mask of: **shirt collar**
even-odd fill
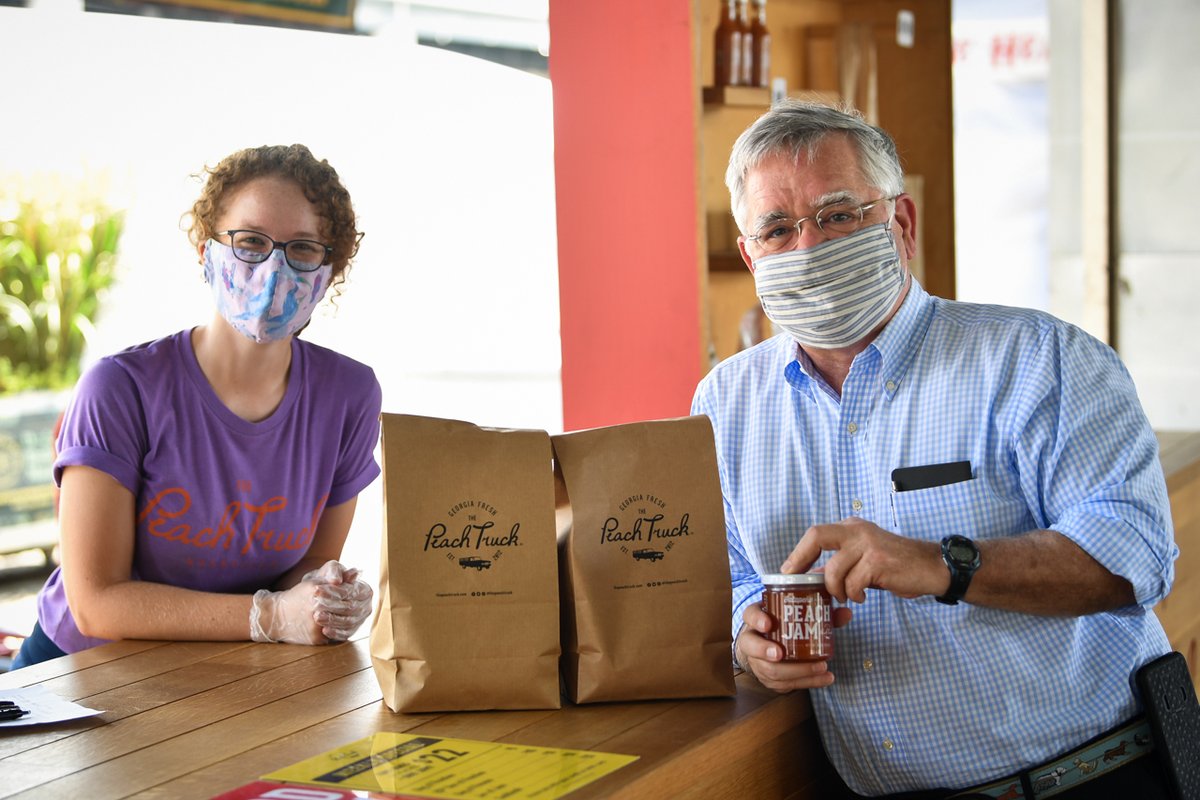
[[[814,370],[809,359],[796,342],[790,335],[784,333],[777,336],[778,343],[777,348],[782,368],[782,373],[785,380],[795,391],[811,400],[815,400],[814,392],[815,386],[815,381],[813,377]]]
[[[828,383],[815,367],[807,353],[786,333],[780,337],[786,341],[781,351],[784,355],[784,376],[789,385],[796,391],[811,401],[816,401],[816,391],[824,392],[836,401],[839,395]]]
[[[933,317],[935,306],[933,299],[913,277],[904,301],[894,316],[870,345],[880,354],[884,389],[889,398],[899,389],[908,370],[921,346]]]
[[[898,390],[906,373],[921,345],[934,313],[934,301],[914,277],[905,298],[897,312],[867,349],[874,348],[879,354],[882,365],[884,390],[889,398]],[[815,390],[825,385],[815,377],[816,372],[808,357],[789,335],[779,335],[778,353],[782,363],[784,378],[793,389],[815,401]]]

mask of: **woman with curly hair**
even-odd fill
[[[79,381],[63,420],[54,472],[60,495],[61,561],[38,596],[38,622],[13,662],[13,669],[118,639],[269,641],[320,644],[348,639],[370,614],[372,589],[338,561],[353,518],[357,495],[380,474],[374,454],[381,403],[380,387],[370,367],[298,338],[326,291],[342,282],[360,239],[351,200],[334,169],[302,145],[254,147],[231,154],[211,170],[190,215],[190,234],[215,302],[211,322],[101,359]]]

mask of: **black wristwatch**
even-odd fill
[[[973,575],[982,563],[978,547],[971,539],[958,535],[951,535],[942,539],[941,544],[942,557],[950,572],[951,582],[948,590],[944,595],[934,598],[939,602],[950,605],[956,604],[965,595]]]

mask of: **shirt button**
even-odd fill
[[[885,739],[882,744],[884,750],[891,752],[894,748],[894,743],[889,739]]]
[[[896,384],[893,380],[888,380],[885,385],[886,389],[890,392],[893,392],[896,388]]]
[[[863,504],[861,500],[857,499],[852,501],[852,509],[857,512],[862,510]]]
[[[856,423],[851,422],[847,426],[847,431],[851,434],[855,434],[859,428]]]
[[[863,667],[865,671],[871,671],[874,665],[873,660],[869,658],[863,660]]]

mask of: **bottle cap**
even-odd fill
[[[763,585],[808,585],[812,586],[823,585],[825,582],[825,577],[823,573],[819,572],[808,572],[810,573],[788,574],[763,574],[762,579]]]

